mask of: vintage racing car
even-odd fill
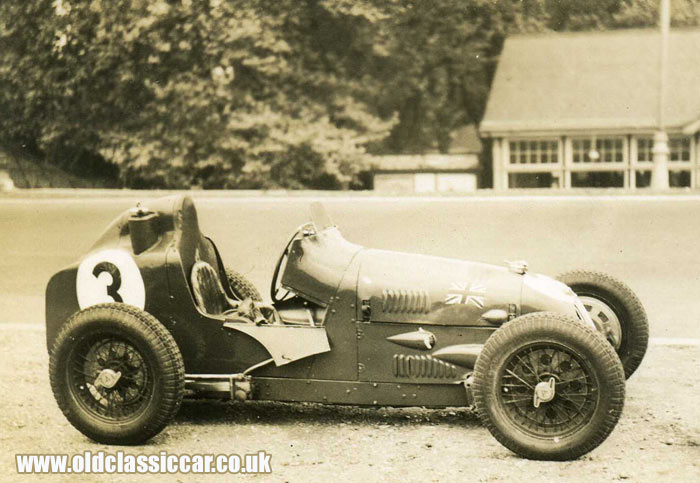
[[[313,221],[300,226],[283,250],[272,276],[271,304],[239,273],[226,268],[214,243],[200,232],[195,206],[188,196],[174,196],[128,210],[110,225],[84,258],[52,276],[46,291],[47,343],[50,355],[50,379],[55,399],[68,420],[90,439],[107,444],[141,444],[158,433],[173,419],[184,396],[358,405],[448,407],[474,405],[483,423],[504,446],[529,459],[573,459],[594,449],[609,435],[621,416],[626,378],[639,366],[647,347],[648,323],[642,304],[627,286],[609,276],[593,271],[573,271],[557,280],[528,272],[524,261],[498,266],[466,261],[364,248],[345,240],[319,204],[312,205]]]

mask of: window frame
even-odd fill
[[[563,151],[560,138],[556,137],[533,137],[531,138],[514,138],[508,139],[507,146],[508,150],[505,164],[508,172],[547,172],[559,169],[563,166]],[[530,148],[534,142],[536,149],[533,151],[538,154],[546,152],[549,162],[541,162],[541,157],[537,155],[537,160],[532,162],[533,152]],[[519,156],[522,152],[520,148],[524,143],[527,154],[527,161],[512,162],[513,156]],[[542,143],[547,143],[547,149],[542,151]],[[512,149],[514,145],[519,148],[515,154]],[[553,157],[557,158],[555,162],[550,161]]]
[[[628,147],[626,145],[626,140],[624,135],[605,135],[603,136],[593,135],[591,136],[574,136],[570,137],[570,151],[571,161],[570,166],[572,171],[624,171],[629,163]],[[598,160],[591,160],[589,154],[594,146],[599,155]],[[578,142],[583,143],[587,143],[589,147],[582,146],[579,151],[576,145]],[[605,159],[608,152],[614,159],[607,161]],[[605,143],[610,143],[609,151],[605,151],[606,147]],[[580,161],[575,160],[578,154],[583,156]],[[620,159],[616,160],[619,154]]]

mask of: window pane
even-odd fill
[[[651,184],[651,171],[635,171],[636,187],[641,188],[649,187]]]
[[[518,141],[509,141],[510,153],[510,164],[546,164],[556,162],[556,151],[558,148],[558,141],[542,140],[522,140]]]
[[[670,187],[690,187],[690,171],[669,171],[669,183]]]
[[[622,171],[606,172],[573,172],[571,175],[572,187],[594,187],[598,188],[619,187],[624,187],[624,175]]]
[[[558,187],[559,183],[558,178],[556,178],[550,173],[545,172],[543,173],[509,173],[509,188],[543,188]]]
[[[690,138],[686,137],[675,137],[669,139],[670,161],[679,161],[686,162],[690,161]]]
[[[651,162],[652,160],[651,150],[653,145],[653,139],[649,137],[643,137],[637,138],[637,162]]]

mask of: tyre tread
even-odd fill
[[[505,324],[487,340],[477,361],[474,373],[473,392],[475,404],[480,421],[502,445],[529,459],[566,460],[575,459],[593,450],[605,440],[617,424],[624,405],[624,390],[625,382],[624,371],[617,355],[612,346],[596,331],[567,316],[558,313],[538,312],[519,317]],[[497,353],[509,345],[531,340],[528,335],[534,330],[567,334],[576,338],[586,337],[591,344],[592,352],[598,356],[605,370],[603,375],[614,390],[614,394],[609,400],[609,410],[603,422],[595,431],[592,437],[578,445],[544,454],[536,449],[522,445],[511,436],[501,431],[494,423],[488,409],[488,372],[490,364]]]
[[[616,278],[606,273],[594,270],[576,269],[564,273],[558,276],[558,280],[572,287],[575,293],[577,287],[596,287],[601,288],[617,298],[628,314],[633,331],[631,331],[631,339],[626,343],[629,349],[627,354],[621,356],[626,378],[630,377],[639,367],[646,353],[648,347],[649,331],[648,317],[642,303],[636,294],[628,285]]]
[[[244,275],[228,267],[225,270],[228,282],[234,295],[238,296],[241,300],[245,300],[246,298],[250,298],[254,301],[262,301],[262,297],[260,293],[253,283],[248,280]]]
[[[49,369],[52,391],[60,409],[70,422],[79,430],[96,441],[109,444],[140,444],[161,432],[179,410],[184,394],[185,368],[182,356],[175,340],[167,328],[151,315],[136,307],[121,303],[106,303],[95,305],[75,313],[62,327],[51,349]],[[103,434],[98,434],[75,417],[73,413],[74,409],[61,393],[61,386],[64,382],[55,356],[60,346],[73,338],[72,334],[77,328],[100,312],[106,312],[101,317],[105,319],[118,320],[121,324],[138,325],[147,341],[157,355],[158,359],[164,362],[164,372],[158,375],[163,379],[164,397],[153,418],[144,425],[137,434],[114,437]]]

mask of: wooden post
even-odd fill
[[[501,185],[501,173],[502,169],[501,160],[501,138],[493,138],[492,145],[492,182],[494,191],[499,191],[503,189]]]

